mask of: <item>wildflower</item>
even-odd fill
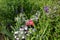
[[[26,26],[25,25],[24,30],[28,30],[28,27]]]
[[[25,31],[25,34],[29,33],[27,32],[29,31]]]
[[[20,31],[23,31],[25,29],[21,28],[20,27]]]
[[[20,34],[24,34],[24,28],[20,28]]]
[[[22,36],[22,40],[23,39],[26,37]]]
[[[23,30],[22,32],[21,30],[20,34],[24,34]]]
[[[24,35],[22,35],[22,40],[25,40],[26,36]]]
[[[18,34],[18,31],[17,31],[13,34]]]
[[[19,38],[16,38],[16,40],[19,40]]]
[[[40,15],[40,11],[37,11],[35,15],[38,16]]]
[[[26,26],[34,26],[34,24],[33,20],[29,20],[26,22]]]
[[[17,38],[17,36],[14,36],[14,38]]]
[[[49,8],[50,7],[46,6],[44,7],[44,11],[48,13],[49,12]]]

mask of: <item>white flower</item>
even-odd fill
[[[24,29],[27,30],[28,28],[29,27],[25,26]]]
[[[40,15],[40,11],[37,11],[35,15],[38,16]]]
[[[22,39],[26,38],[24,37],[26,36],[22,36]]]
[[[19,40],[19,38],[16,38],[16,40]]]
[[[14,36],[15,39],[17,36]]]
[[[38,17],[35,17],[36,22],[38,19]]]
[[[27,33],[26,30],[25,33]]]
[[[22,31],[19,33],[23,34],[25,32]]]
[[[19,31],[17,31],[13,34],[18,34]]]
[[[20,31],[23,31],[25,29],[21,28],[20,27]]]

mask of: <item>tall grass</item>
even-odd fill
[[[36,20],[33,20],[34,21],[34,27],[37,30],[35,32],[32,32],[32,34],[30,34],[29,36],[26,36],[26,40],[60,40],[60,3],[59,3],[59,0],[19,0],[18,2],[17,0],[13,0],[10,2],[10,0],[5,0],[5,1],[0,0],[0,4],[1,6],[0,5],[1,13],[0,14],[1,14],[0,16],[1,16],[1,19],[0,19],[1,25],[0,25],[0,33],[4,34],[4,38],[5,38],[5,40],[16,40],[14,39],[14,33],[15,31],[18,31],[21,26],[21,25],[25,25],[26,20],[28,20],[31,19],[35,17],[35,15],[37,13],[38,16],[38,20],[36,21]],[[7,22],[9,23],[10,22],[12,23],[12,25],[9,26],[7,26],[10,27],[10,28],[8,28],[6,27]],[[12,23],[12,20],[13,20],[13,22],[17,22],[15,24],[14,23]],[[45,8],[45,7],[48,7],[48,8]],[[38,13],[37,11],[39,11]],[[1,15],[3,15],[2,17]],[[7,18],[6,20],[5,18]],[[11,27],[11,30],[10,30]],[[4,14],[4,13],[6,13]],[[16,15],[16,14],[18,14]],[[5,17],[4,16],[5,15]],[[8,15],[6,16],[6,15]],[[10,19],[10,18],[12,18]],[[7,20],[7,19],[9,19]],[[3,20],[1,21],[1,20]],[[9,5],[8,4],[9,4]],[[45,8],[45,9],[44,8]],[[45,10],[46,9],[46,10]],[[48,11],[48,12],[47,11]],[[3,14],[2,13],[3,13]],[[4,15],[3,14],[4,14]],[[6,15],[5,15],[6,14]],[[10,14],[11,14],[11,15]],[[14,15],[15,14],[15,15]],[[40,15],[39,15],[40,14]],[[11,16],[11,17],[10,17]],[[14,17],[13,16],[14,16]],[[5,20],[4,19],[5,19]],[[14,20],[13,20],[14,19]],[[13,24],[14,24],[14,25]]]

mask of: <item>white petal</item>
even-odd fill
[[[13,37],[16,38],[16,36]]]
[[[22,28],[20,28],[20,30],[25,30]]]
[[[22,36],[22,39],[26,37]]]
[[[19,40],[19,38],[16,38],[16,40]]]
[[[29,28],[25,27],[25,31],[26,30]]]
[[[13,34],[18,34],[18,31],[17,31]]]
[[[23,34],[23,31],[20,33]]]

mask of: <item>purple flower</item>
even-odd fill
[[[44,9],[45,12],[49,12],[49,7],[47,6],[45,6]]]

